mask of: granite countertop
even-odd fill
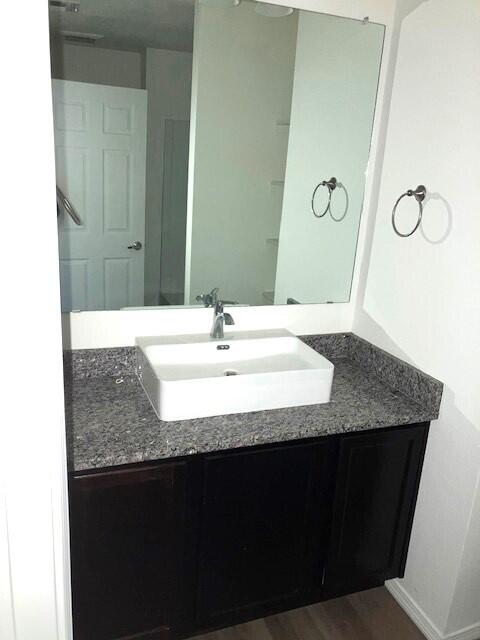
[[[329,357],[335,366],[331,402],[324,404],[163,423],[158,419],[131,368],[132,350],[122,352],[124,370],[117,364],[113,370],[100,366],[95,376],[86,375],[85,356],[77,358],[83,372],[81,376],[67,375],[65,387],[68,455],[70,470],[77,471],[241,447],[429,421],[437,417],[442,391],[442,384],[414,368],[365,342],[359,346],[357,337],[347,333],[348,345],[340,348],[325,347],[324,336],[305,338],[306,342]],[[392,379],[398,379],[402,391],[392,387]],[[97,354],[91,361],[101,361]],[[124,382],[116,383],[118,374]]]

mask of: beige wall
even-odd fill
[[[132,88],[144,88],[144,80],[143,61],[141,52],[135,52],[104,49],[94,46],[54,43],[52,47],[52,76],[57,79],[61,79],[82,82]]]
[[[59,269],[55,190],[54,145],[49,55],[47,2],[32,2],[27,5],[16,3],[6,6],[2,16],[4,28],[0,44],[2,79],[10,97],[2,101],[2,152],[6,161],[2,166],[1,210],[5,213],[1,224],[5,240],[0,256],[0,270],[2,274],[2,358],[6,365],[1,369],[0,481],[0,640],[71,640],[70,577],[62,355],[61,346]],[[28,362],[34,363],[35,372],[28,383],[22,383]],[[18,216],[5,214],[16,210],[22,211]],[[19,47],[19,25],[21,25],[22,43]]]
[[[166,120],[183,121],[190,121],[190,106],[192,63],[192,54],[188,53],[148,48],[146,54],[146,88],[148,92],[147,155],[145,273],[145,305],[159,305],[160,279],[160,253],[162,242],[162,217],[164,186],[163,181],[165,172],[164,161]],[[171,265],[173,271],[176,265],[181,276],[181,290],[183,294],[184,254],[178,256],[179,263]],[[175,275],[171,273],[172,281],[175,281]]]
[[[298,13],[279,19],[268,19],[255,13],[253,2],[244,2],[233,10],[199,5],[196,12],[193,67],[192,134],[190,168],[192,206],[189,212],[191,234],[187,241],[187,303],[194,303],[196,296],[219,286],[221,298],[256,305],[271,303],[275,277],[277,244],[280,224],[282,190],[278,183],[284,180],[288,133],[281,125],[289,121],[293,82]]]
[[[366,293],[355,314],[353,329],[362,336],[438,378],[446,383],[440,418],[432,424],[411,541],[405,579],[392,586],[424,626],[429,638],[455,638],[462,629],[462,640],[480,638],[480,548],[478,534],[480,527],[480,395],[477,387],[480,376],[480,230],[478,178],[480,162],[480,83],[480,8],[477,0],[432,0],[428,2],[413,0],[399,4],[400,37],[371,259],[365,274]],[[398,238],[389,220],[395,199],[408,188],[414,188],[420,183],[425,184],[429,194],[425,202],[422,227],[411,238]],[[407,201],[400,207],[399,222],[405,230],[417,217],[415,202]]]

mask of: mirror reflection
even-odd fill
[[[162,0],[84,0],[68,2],[50,0],[50,16],[62,310],[101,310],[149,306],[212,305],[218,298],[230,304],[255,305],[344,302],[349,299],[368,159],[384,33],[384,26],[246,0]]]

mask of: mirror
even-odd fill
[[[49,0],[62,310],[101,310],[150,306],[211,305],[217,298],[233,304],[252,305],[345,302],[349,300],[367,168],[384,34],[384,26],[248,0],[115,0]]]

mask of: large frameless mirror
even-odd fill
[[[363,198],[384,35],[384,26],[247,0],[118,0],[49,1],[50,16],[61,290],[63,311],[211,304],[217,299],[243,305],[345,302],[349,300]]]

